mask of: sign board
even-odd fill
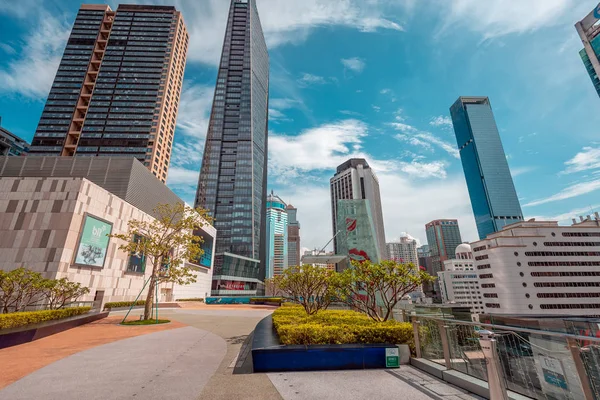
[[[83,228],[80,234],[79,241],[76,249],[75,264],[87,266],[99,267],[103,267],[106,257],[107,250],[109,242],[109,236],[112,230],[112,224],[90,215],[85,215],[84,219]]]
[[[399,351],[397,347],[393,348],[386,348],[385,350],[386,364],[386,368],[398,368],[399,366]]]
[[[550,357],[540,356],[539,360],[542,370],[544,376],[544,380],[548,383],[563,389],[568,389],[565,374],[561,364],[560,360]]]

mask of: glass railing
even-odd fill
[[[600,338],[567,334],[526,328],[481,323],[417,315],[412,315],[412,322],[418,327],[415,331],[415,343],[417,347],[417,356],[476,378],[488,381],[486,361],[480,345],[479,331],[486,329],[495,333],[496,349],[494,355],[497,359],[506,388],[511,391],[536,399],[600,400]]]

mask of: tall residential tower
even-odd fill
[[[181,13],[171,6],[131,5],[119,5],[115,12],[109,6],[85,4],[79,10],[28,154],[40,156],[91,156],[136,157],[162,181],[166,183],[187,52],[188,35]]]
[[[220,275],[259,281],[264,280],[266,269],[266,229],[267,135],[269,75],[269,59],[255,0],[232,0],[230,8],[212,108],[195,203],[200,207],[208,209],[214,218],[217,231],[214,277]]]
[[[336,173],[330,180],[332,214],[333,228],[333,236],[336,236],[334,243],[335,254],[339,254],[339,243],[348,233],[347,227],[338,225],[339,214],[338,212],[339,200],[365,200],[369,214],[371,218],[374,231],[377,250],[379,254],[379,259],[384,259],[387,255],[384,226],[379,186],[379,182],[374,172],[370,167],[365,159],[357,158],[349,160],[337,167]],[[349,207],[351,203],[346,202]]]
[[[484,239],[487,235],[499,231],[503,226],[523,220],[523,216],[506,157],[488,97],[460,97],[450,109],[454,129],[474,215],[480,239]]]

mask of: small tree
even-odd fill
[[[277,287],[292,300],[302,305],[308,315],[316,314],[320,309],[325,309],[334,301],[338,299],[340,283],[338,274],[325,268],[312,265],[304,265],[285,269],[282,274],[277,276],[272,279],[272,284]]]
[[[194,209],[182,203],[174,204],[160,204],[154,210],[154,220],[130,220],[128,224],[128,231],[123,234],[110,235],[126,242],[118,248],[133,254],[143,254],[150,266],[151,273],[144,313],[144,320],[150,319],[155,289],[158,284],[165,282],[172,282],[183,285],[195,282],[195,277],[190,267],[185,265],[185,261],[199,259],[203,252],[201,248],[202,238],[194,234],[194,230],[200,228],[207,222],[212,221],[205,209]]]
[[[344,300],[350,305],[358,309],[377,321],[387,321],[392,315],[393,309],[405,295],[414,291],[422,284],[428,282],[433,282],[435,278],[411,264],[404,264],[389,260],[385,260],[376,264],[369,261],[358,262],[353,261],[352,266],[342,273]]]
[[[45,290],[46,284],[48,280],[43,278],[41,274],[22,267],[8,272],[0,270],[0,303],[3,313],[22,311],[31,306],[36,305],[41,298]]]
[[[278,279],[275,278],[265,279],[265,295],[267,296],[274,297],[278,297],[283,295],[284,294],[280,287],[278,285]]]
[[[82,287],[80,283],[72,282],[66,278],[62,278],[58,280],[47,280],[45,287],[44,293],[47,303],[47,308],[51,309],[59,309],[64,307],[68,302],[75,301],[80,297],[90,292],[89,288],[85,287]]]

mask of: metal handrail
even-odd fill
[[[489,327],[504,331],[513,331],[540,334],[568,339],[592,341],[600,342],[600,338],[589,336],[574,335],[572,334],[547,331],[536,329],[524,328],[506,325],[500,325],[467,321],[434,317],[430,316],[412,315],[412,317],[416,317],[418,323],[419,318],[435,320],[436,321],[446,322],[465,325]]]

